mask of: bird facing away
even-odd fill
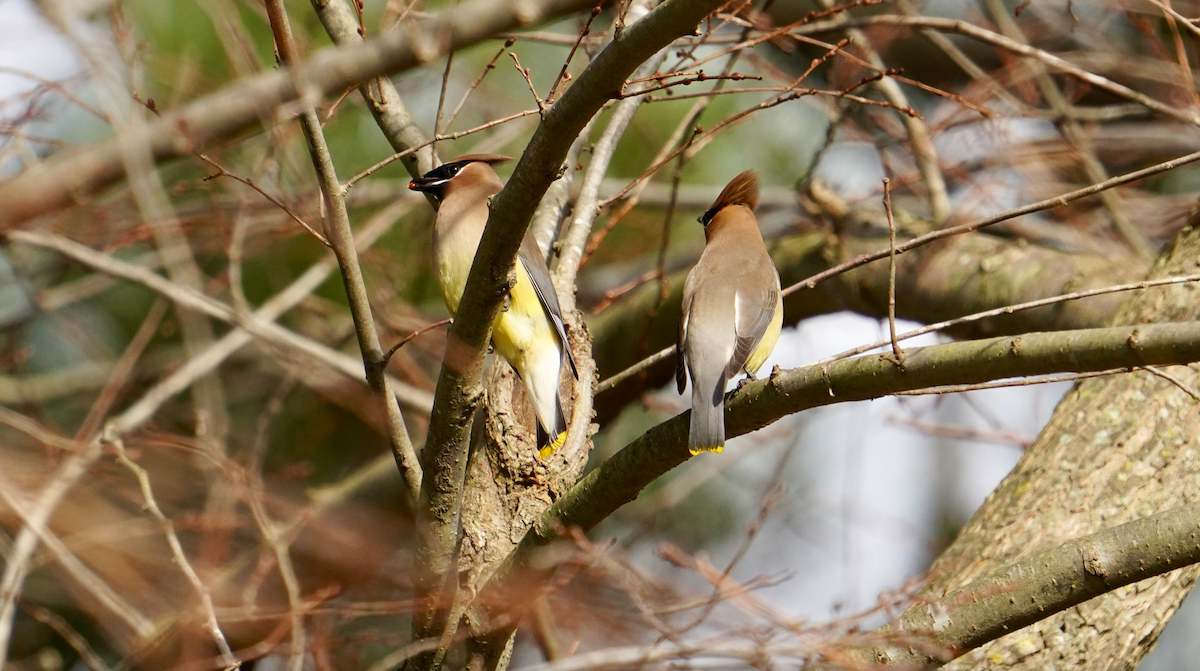
[[[696,265],[689,273],[685,281],[677,350],[676,380],[679,392],[683,393],[689,376],[692,384],[692,410],[688,448],[694,456],[702,451],[722,451],[725,442],[724,395],[727,382],[743,371],[752,378],[772,351],[780,335],[783,317],[780,279],[764,243],[753,211],[758,201],[759,190],[756,172],[746,171],[733,178],[708,210],[697,220],[704,225],[706,245]]]
[[[539,457],[546,458],[565,441],[566,424],[559,385],[564,350],[574,374],[578,375],[565,331],[560,305],[549,276],[547,265],[535,241],[528,231],[522,241],[515,270],[516,282],[511,290],[507,307],[500,312],[493,327],[492,340],[496,350],[513,366],[531,396],[539,425],[548,436],[546,441],[539,440]],[[512,160],[508,157],[492,154],[466,155],[443,165],[410,182],[409,189],[433,194],[440,202],[433,230],[433,249],[440,292],[450,313],[455,316],[489,213],[489,199],[504,187],[491,165]]]

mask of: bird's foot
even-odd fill
[[[538,455],[540,459],[544,460],[548,458],[564,444],[568,433],[564,431],[557,436],[553,441],[539,450]]]

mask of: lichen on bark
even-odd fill
[[[962,587],[978,576],[1071,539],[1197,500],[1200,471],[1200,448],[1195,439],[1200,428],[1198,403],[1172,382],[1144,372],[1087,380],[1077,385],[1060,403],[1047,426],[1011,472],[932,567],[929,591],[937,595]],[[1121,588],[994,641],[949,664],[950,669],[1134,669],[1153,646],[1166,623],[1193,584],[1200,568],[1191,567]],[[1138,291],[1127,297],[1114,319],[1114,325],[1193,320],[1200,316],[1200,288],[1184,284]],[[1150,278],[1200,271],[1200,233],[1195,216],[1151,269]],[[1171,367],[1170,373],[1194,388],[1200,378],[1192,366]]]

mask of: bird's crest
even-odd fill
[[[512,158],[504,155],[494,154],[469,154],[457,158],[450,162],[463,164],[471,162],[483,162],[492,165],[508,162],[513,160]]]
[[[752,210],[756,208],[759,198],[759,189],[757,172],[749,170],[741,173],[734,177],[721,192],[710,208],[699,219],[700,223],[707,225],[718,212],[727,206],[736,205],[743,205]]]
[[[429,192],[441,197],[441,187],[456,176],[463,167],[474,162],[482,162],[493,165],[513,160],[509,157],[497,154],[470,154],[458,158],[438,166],[421,177],[410,182],[409,188],[415,190]]]

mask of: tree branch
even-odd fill
[[[569,89],[548,109],[504,189],[495,198],[447,343],[423,458],[424,474],[418,511],[419,532],[416,565],[422,569],[418,584],[424,594],[436,593],[442,577],[451,574],[458,533],[462,491],[472,417],[483,393],[482,369],[492,325],[510,285],[517,252],[535,208],[557,175],[572,143],[597,111],[620,93],[626,78],[643,62],[678,37],[692,32],[707,14],[722,5],[719,0],[686,1],[669,0],[623,32],[593,60]]]
[[[402,152],[418,146],[422,148],[400,159],[412,177],[419,177],[435,167],[436,158],[433,146],[422,146],[426,141],[392,82],[388,78],[380,76],[359,86],[359,91],[384,135],[395,152]],[[358,33],[359,25],[356,16],[344,0],[312,0],[312,4],[322,24],[332,40],[339,47],[363,43],[364,37]]]
[[[419,496],[422,477],[420,464],[386,372],[386,362],[379,339],[354,241],[342,185],[339,180],[314,106],[306,99],[300,115],[301,125],[327,209],[325,233],[337,259],[351,313],[368,384],[382,399],[386,413],[388,435],[399,470],[414,502]],[[282,0],[266,0],[266,7],[277,48],[284,65],[293,66],[298,62],[290,26]]]
[[[243,79],[114,139],[54,157],[0,184],[0,231],[11,229],[28,220],[85,199],[121,179],[125,173],[120,143],[149,147],[155,162],[161,163],[188,154],[211,143],[232,137],[264,119],[273,120],[277,109],[306,95],[315,98],[342,92],[345,88],[381,75],[397,73],[432,61],[452,50],[472,45],[493,35],[591,7],[594,0],[532,0],[516,3],[505,0],[475,0],[439,14],[433,19],[388,32],[357,46],[325,49],[293,68],[283,68]]]
[[[251,334],[267,342],[294,350],[311,360],[320,362],[355,379],[363,380],[361,362],[287,329],[275,323],[263,321],[253,316],[238,313],[230,307],[194,290],[173,283],[148,269],[133,265],[56,235],[30,231],[13,231],[7,235],[12,241],[54,250],[98,270],[142,285],[172,300],[181,306],[241,327]],[[395,380],[392,385],[399,401],[409,407],[423,411],[431,407],[431,400],[426,392]]]
[[[1182,322],[1041,333],[954,343],[906,350],[906,367],[902,372],[889,359],[871,355],[785,371],[774,370],[768,379],[752,382],[726,396],[726,435],[734,437],[762,428],[789,414],[824,405],[877,398],[898,392],[950,384],[959,384],[1070,371],[1081,372],[1160,364],[1183,364],[1200,361],[1200,322]],[[689,413],[684,413],[651,429],[586,476],[545,514],[522,544],[525,550],[556,537],[555,529],[576,526],[586,531],[635,497],[648,484],[692,456],[687,448]]]
[[[1200,503],[1193,503],[1084,536],[977,578],[964,587],[932,600],[920,600],[908,608],[894,623],[872,633],[885,639],[861,652],[873,663],[910,668],[944,663],[999,637],[1120,587],[1200,562],[1200,545],[1195,541],[1200,528]]]

